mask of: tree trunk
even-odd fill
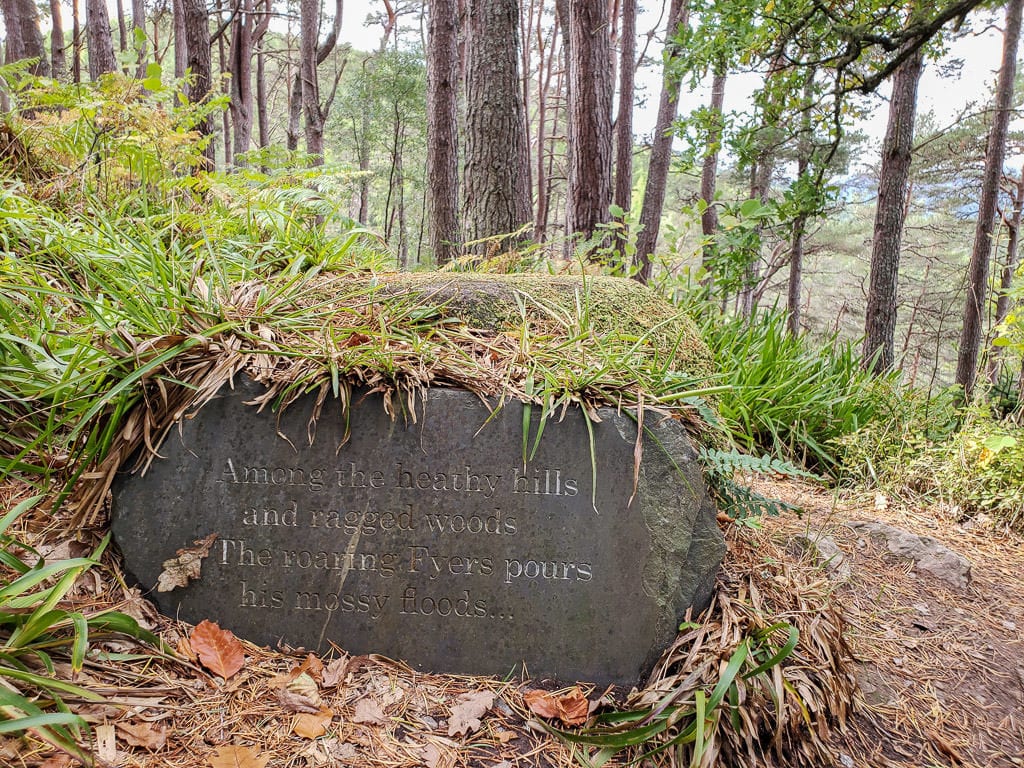
[[[72,81],[77,84],[81,82],[81,42],[80,15],[79,0],[72,0],[72,49],[73,53],[72,64]]]
[[[123,0],[116,0],[116,16],[118,28],[118,50],[123,53],[127,50],[127,26]]]
[[[1008,315],[1011,304],[1011,290],[1018,263],[1018,252],[1020,229],[1024,207],[1024,168],[1022,168],[1020,177],[1016,181],[1010,218],[1006,221],[1007,231],[1006,255],[1000,279],[1000,286],[993,325],[995,327],[1003,323]],[[999,347],[993,345],[989,352],[988,374],[991,383],[995,384],[999,377],[1001,364]]]
[[[132,0],[133,44],[135,48],[137,60],[136,78],[141,79],[145,78],[148,66],[148,52],[145,34],[145,5],[144,0]],[[137,37],[138,41],[133,40]]]
[[[704,159],[702,165],[700,196],[705,206],[701,216],[701,223],[703,239],[702,252],[702,263],[705,273],[701,283],[709,288],[713,282],[713,264],[717,251],[714,241],[718,228],[718,210],[715,204],[718,158],[723,136],[723,109],[727,70],[724,62],[716,62],[713,75],[709,111],[709,128]]]
[[[254,0],[239,0],[241,6],[232,24],[232,30],[229,67],[231,74],[231,86],[230,111],[234,130],[232,150],[235,165],[245,164],[241,156],[249,150],[251,142],[253,114],[252,73],[252,62],[254,42]]]
[[[894,339],[897,310],[897,288],[901,240],[905,215],[905,204],[913,141],[918,83],[923,65],[923,55],[919,50],[905,60],[894,74],[887,127],[882,147],[882,156],[867,300],[862,365],[878,375],[891,370],[894,364]]]
[[[267,102],[268,98],[265,68],[265,55],[263,41],[270,22],[272,11],[272,0],[265,0],[261,17],[255,26],[253,34],[253,44],[257,46],[256,99],[256,116],[258,124],[258,145],[261,149],[270,145]],[[250,112],[250,125],[252,117]]]
[[[458,121],[457,102],[458,80],[458,25],[457,8],[453,3],[442,0],[432,0],[428,6],[427,49],[427,197],[430,245],[436,264],[442,265],[452,260],[459,252],[458,193]]]
[[[183,16],[186,46],[188,52],[187,68],[191,70],[192,82],[186,89],[186,96],[191,103],[198,104],[204,102],[209,96],[212,84],[212,65],[208,11],[204,0],[181,0]],[[212,117],[208,115],[197,128],[201,136],[208,139],[203,151],[206,170],[212,170],[216,167],[215,148],[212,138]]]
[[[520,87],[518,47],[519,43],[518,0],[470,0],[467,6],[466,89],[466,152],[464,172],[464,191],[467,239],[474,240],[515,232],[532,220],[525,116]]]
[[[10,63],[28,58],[37,58],[37,63],[29,70],[33,75],[45,76],[49,74],[50,68],[39,23],[38,10],[33,0],[2,0],[2,8],[5,25],[5,62]]]
[[[801,302],[803,262],[806,228],[809,216],[802,204],[792,223],[787,300],[787,325],[790,334],[795,337],[799,335],[801,330]],[[797,143],[797,182],[803,181],[810,168],[814,148],[813,144],[811,112],[813,105],[814,83],[814,70],[807,75],[804,86],[800,131]]]
[[[324,161],[323,133],[324,129],[324,118],[320,106],[316,58],[320,5],[318,0],[300,0],[300,60],[299,75],[301,79],[301,101],[304,118],[304,128],[307,154],[313,156],[313,165],[322,165]]]
[[[611,122],[613,89],[610,42],[608,33],[609,15],[607,3],[602,0],[572,0],[569,4],[569,99],[567,228],[570,237],[590,238],[601,224],[609,221],[609,209],[612,199],[612,127]]]
[[[546,41],[538,32],[539,52],[537,106],[536,205],[534,237],[539,244],[547,239],[547,225],[550,196],[548,165],[549,160],[546,156],[548,109],[548,93],[554,68],[559,30],[557,14],[550,33]]]
[[[66,76],[66,63],[64,33],[60,0],[50,0],[49,4],[51,16],[51,75],[54,79],[61,80]]]
[[[672,124],[676,117],[680,80],[674,69],[674,59],[680,54],[673,41],[680,27],[688,23],[689,8],[687,0],[672,0],[666,30],[666,44],[667,58],[664,66],[662,88],[650,157],[648,173],[640,219],[641,230],[637,242],[637,256],[639,260],[639,269],[635,278],[646,284],[651,277],[652,269],[651,257],[655,250],[663,207],[671,156],[671,148],[673,137]]]
[[[1023,0],[1010,0],[1007,8],[1002,61],[997,80],[994,112],[988,139],[974,243],[968,273],[967,297],[964,310],[955,382],[963,387],[965,400],[970,400],[976,381],[979,351],[982,339],[984,310],[988,300],[988,272],[992,249],[992,236],[997,208],[999,189],[1013,97],[1013,88],[1016,72],[1016,57],[1021,28]]]
[[[117,63],[113,47],[112,35],[108,10],[105,0],[86,0],[86,33],[88,49],[88,57],[90,78],[96,80],[100,75],[113,72],[117,69]]]
[[[214,26],[218,31],[216,38],[218,53],[218,63],[220,90],[229,100],[229,109],[220,110],[222,126],[222,134],[224,149],[224,163],[226,167],[231,167],[234,163],[234,158],[232,138],[232,118],[231,101],[233,78],[225,78],[224,74],[229,73],[229,59],[230,53],[226,52],[225,33],[227,28],[222,26],[225,8],[224,0],[215,0],[215,8],[216,12]],[[240,5],[236,4],[234,8],[229,8],[229,19],[233,13],[235,19],[242,15]],[[239,0],[234,1],[239,4]]]
[[[619,93],[619,102],[615,125],[616,152],[613,202],[626,212],[631,209],[633,145],[632,124],[635,73],[637,0],[623,0],[621,11],[622,22],[620,36]]]
[[[185,23],[184,0],[172,0],[173,41],[175,56],[174,78],[179,79],[184,77],[188,64],[188,40]]]

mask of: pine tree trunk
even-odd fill
[[[86,32],[88,51],[89,72],[91,80],[96,80],[100,75],[113,72],[118,68],[113,47],[112,35],[108,10],[105,0],[86,0]]]
[[[637,4],[636,0],[623,0],[621,11],[622,24],[620,34],[619,93],[619,102],[615,125],[616,152],[613,203],[625,211],[629,211],[631,207],[632,187],[633,134],[632,125],[634,95],[636,44],[636,24]]]
[[[427,49],[427,210],[430,245],[436,264],[442,265],[452,260],[459,253],[458,192],[458,120],[457,103],[458,81],[458,22],[456,5],[444,0],[432,0],[428,6]]]
[[[466,88],[466,151],[463,178],[467,235],[469,241],[515,232],[532,221],[525,117],[520,86],[518,47],[519,43],[519,0],[470,0],[467,5]]]
[[[676,116],[680,84],[680,78],[675,74],[673,59],[679,55],[675,45],[672,41],[680,27],[688,23],[689,9],[688,0],[672,0],[666,30],[667,59],[664,66],[662,88],[650,157],[647,179],[640,219],[641,230],[637,242],[637,255],[640,267],[635,278],[644,283],[649,281],[652,271],[651,257],[655,250],[659,231],[670,164],[673,135],[671,128]]]
[[[253,115],[252,74],[254,7],[253,0],[240,0],[241,6],[232,25],[231,47],[230,54],[231,90],[230,111],[234,130],[232,147],[234,163],[238,165],[245,163],[241,156],[250,149]]]
[[[123,53],[127,50],[127,30],[126,17],[124,7],[123,0],[116,0],[116,16],[119,36],[118,39],[118,50]]]
[[[1009,121],[1012,106],[1018,44],[1020,36],[1024,0],[1010,0],[1007,8],[1002,61],[996,85],[995,108],[988,139],[975,236],[968,273],[967,297],[964,310],[955,382],[963,387],[965,400],[970,400],[975,386],[983,329],[983,318],[988,300],[988,273],[992,250],[992,237],[998,204],[999,186],[1005,154]]]
[[[72,61],[72,81],[77,84],[81,82],[81,44],[80,13],[79,0],[72,0],[72,50],[73,54]]]
[[[923,64],[923,53],[915,52],[894,72],[887,128],[882,147],[882,159],[874,231],[865,324],[865,337],[862,353],[862,366],[878,374],[891,370],[894,364],[894,339],[897,309],[897,287],[901,241],[906,208],[905,204],[913,141],[918,84]]]
[[[608,33],[609,13],[607,3],[600,0],[572,0],[569,4],[569,99],[567,228],[569,236],[587,239],[594,235],[599,225],[609,220],[609,210],[612,199],[612,100],[613,90],[610,42]]]
[[[50,0],[49,4],[51,17],[51,34],[50,38],[51,44],[51,75],[54,79],[61,80],[66,76],[66,64],[64,33],[60,0]]]
[[[188,66],[188,40],[185,23],[184,0],[172,0],[173,45],[174,43],[175,62],[174,76],[177,80],[183,77]]]
[[[148,47],[145,38],[145,5],[144,0],[132,0],[132,11],[133,39],[137,34],[139,39],[138,43],[132,42],[135,46],[137,61],[136,78],[141,79],[145,78],[148,66]]]
[[[1006,256],[1000,278],[1000,284],[993,327],[996,327],[1003,323],[1009,314],[1011,303],[1011,290],[1019,259],[1018,252],[1020,229],[1024,207],[1024,168],[1016,183],[1010,219],[1006,222],[1007,234]],[[998,380],[1001,367],[1001,348],[993,345],[989,351],[988,375],[991,383],[995,384]]]
[[[701,223],[703,239],[702,254],[702,263],[705,273],[702,284],[709,289],[713,283],[713,264],[717,251],[714,241],[718,228],[718,210],[715,204],[718,160],[723,133],[722,114],[727,73],[725,63],[716,63],[713,75],[709,108],[709,128],[706,146],[706,152],[702,164],[700,196],[705,206],[701,216]]]
[[[28,58],[35,58],[39,61],[29,70],[33,75],[48,76],[50,69],[49,58],[46,54],[36,6],[33,0],[3,0],[0,6],[3,12],[5,27],[5,62],[9,63]]]
[[[186,88],[186,95],[190,102],[197,104],[206,101],[210,94],[212,83],[212,63],[208,11],[204,0],[181,0],[186,46],[188,52],[187,63],[193,78],[191,85]],[[212,170],[216,167],[215,154],[215,146],[212,140],[213,129],[211,116],[207,116],[197,128],[201,136],[209,138],[202,154],[206,160],[205,169]]]

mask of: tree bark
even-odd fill
[[[320,4],[317,0],[300,0],[300,55],[301,101],[304,118],[304,129],[307,153],[312,156],[314,165],[322,165],[324,161],[323,133],[324,129],[324,118],[320,105],[316,58]]]
[[[700,196],[705,206],[701,216],[701,223],[703,239],[702,252],[702,265],[705,273],[701,283],[709,289],[713,282],[713,264],[717,251],[714,240],[718,229],[718,210],[715,204],[718,159],[723,135],[723,109],[727,70],[724,62],[716,62],[713,73],[709,111],[710,124],[707,138],[706,151],[702,164]]]
[[[615,125],[616,157],[613,202],[626,212],[631,209],[633,144],[632,122],[635,85],[636,29],[637,0],[623,0],[621,11],[619,82],[619,101]]]
[[[232,24],[232,29],[229,67],[231,74],[230,112],[234,130],[232,149],[234,164],[243,166],[245,162],[241,156],[250,149],[253,117],[252,64],[254,41],[254,0],[238,0],[241,4]]]
[[[993,326],[997,327],[1004,322],[1009,313],[1011,302],[1011,290],[1019,259],[1018,251],[1020,230],[1024,208],[1024,168],[1022,168],[1020,177],[1016,180],[1010,217],[1006,220],[1007,236],[1006,254],[1000,278],[1000,285]],[[1000,347],[992,346],[989,352],[988,375],[991,383],[995,384],[999,377],[1001,365]]]
[[[184,0],[172,0],[172,11],[173,39],[175,58],[174,78],[179,79],[184,77],[188,64],[188,41],[185,23],[185,17]]]
[[[199,104],[205,101],[209,96],[212,84],[212,65],[208,11],[204,0],[180,0],[182,9],[187,53],[187,68],[191,70],[192,80],[186,88],[186,96],[192,104]],[[212,140],[212,117],[207,115],[197,128],[201,136],[208,139],[203,151],[206,170],[212,170],[216,167],[215,154],[215,146]]]
[[[457,102],[458,80],[458,21],[456,5],[445,0],[431,0],[428,9],[427,36],[427,210],[431,250],[438,265],[446,264],[459,254],[458,199],[458,121]]]
[[[979,353],[983,332],[983,317],[988,298],[988,273],[992,250],[992,236],[997,209],[999,189],[1013,98],[1013,86],[1016,74],[1016,60],[1021,28],[1023,0],[1010,0],[1007,7],[1002,60],[997,80],[994,111],[988,139],[974,243],[968,273],[967,297],[964,310],[955,382],[963,387],[965,400],[971,399],[976,381]]]
[[[612,127],[611,122],[613,89],[610,42],[608,33],[609,15],[607,3],[602,0],[572,0],[569,4],[569,99],[567,228],[570,237],[590,238],[597,230],[598,225],[609,221],[609,209],[612,199]]]
[[[86,32],[88,51],[88,57],[90,78],[96,80],[100,75],[113,72],[117,69],[117,63],[113,47],[112,35],[109,15],[106,0],[86,0]]]
[[[136,78],[141,79],[145,78],[148,66],[148,48],[145,36],[145,5],[144,0],[132,0],[133,44],[135,48],[137,60]],[[138,43],[133,39],[138,35]]]
[[[647,284],[652,274],[652,257],[657,243],[670,163],[673,134],[671,128],[676,115],[680,84],[680,78],[675,74],[673,61],[679,54],[673,40],[679,28],[688,23],[689,9],[688,0],[672,0],[666,30],[666,58],[658,113],[650,155],[648,174],[640,218],[641,229],[637,242],[638,271],[635,279]]]
[[[880,374],[891,370],[894,364],[894,339],[897,311],[897,290],[900,250],[906,208],[905,204],[913,143],[918,83],[923,65],[923,54],[918,51],[905,60],[894,74],[887,127],[882,147],[882,159],[873,240],[865,323],[865,337],[862,353],[862,364],[865,369]]]
[[[118,50],[123,53],[127,50],[127,26],[123,0],[116,0],[116,17],[118,28]]]
[[[463,177],[467,239],[474,240],[515,232],[532,220],[528,165],[526,126],[519,72],[519,0],[470,0],[467,5],[466,84],[466,157]]]
[[[39,24],[38,10],[33,0],[2,0],[0,6],[3,12],[5,27],[5,50],[4,62],[9,63],[33,57],[38,60],[28,71],[35,75],[44,76],[50,74],[49,59],[46,54],[41,30]]]
[[[64,33],[60,0],[50,0],[49,4],[51,17],[51,33],[50,37],[51,61],[51,75],[54,79],[61,80],[66,76],[66,63]]]
[[[72,0],[72,50],[73,54],[72,61],[72,81],[77,84],[81,82],[81,42],[80,15],[79,0]]]

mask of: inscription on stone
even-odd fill
[[[240,381],[169,435],[145,476],[123,474],[114,487],[112,527],[130,573],[148,590],[156,585],[163,562],[197,540],[217,534],[198,580],[181,589],[148,594],[163,612],[195,623],[207,617],[258,643],[324,650],[333,642],[352,653],[382,653],[431,671],[498,674],[524,670],[534,677],[636,684],[672,639],[686,607],[706,603],[724,547],[689,442],[676,422],[649,415],[639,482],[633,502],[635,422],[626,414],[604,409],[591,437],[581,411],[548,422],[532,459],[523,462],[523,405],[508,402],[493,417],[477,396],[458,390],[431,389],[414,414],[386,415],[379,395],[357,396],[347,418],[329,404],[310,429],[314,398],[301,400],[279,416],[243,404],[261,391],[255,384]],[[528,450],[539,425],[534,415]]]

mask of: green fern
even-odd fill
[[[784,512],[802,513],[802,508],[784,501],[767,497],[735,481],[736,472],[810,479],[819,479],[817,475],[807,471],[790,462],[766,455],[759,457],[745,454],[734,449],[726,451],[710,448],[701,448],[700,454],[709,488],[720,509],[735,521],[746,521],[764,514],[777,516]]]

